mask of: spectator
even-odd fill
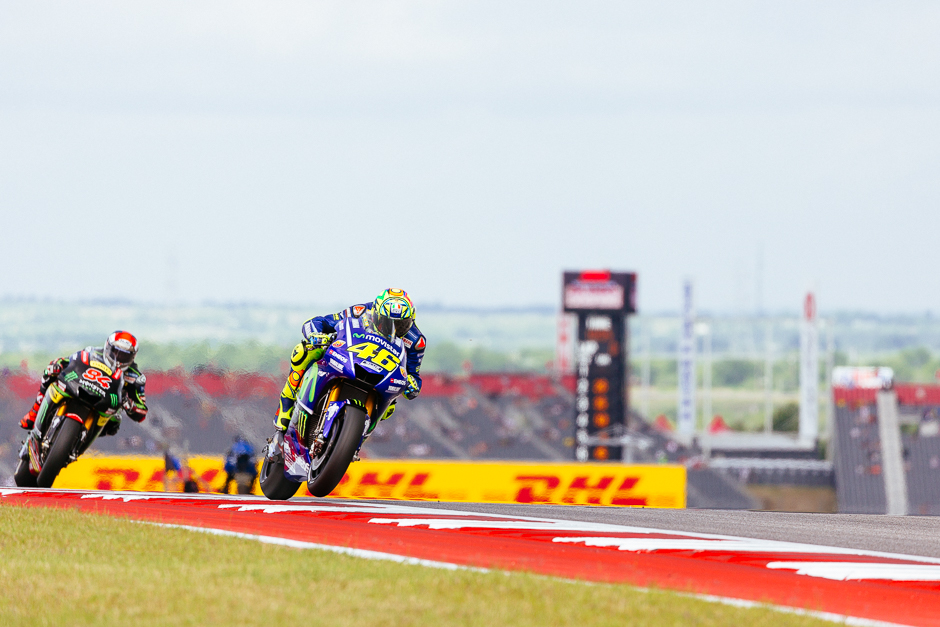
[[[182,464],[181,460],[170,452],[169,448],[166,448],[164,457],[165,461],[165,469],[163,477],[163,487],[165,492],[170,491],[170,482],[176,483],[182,472]],[[171,491],[177,491],[175,489]]]
[[[233,480],[236,485],[238,494],[250,494],[257,476],[257,464],[255,458],[255,451],[249,442],[242,436],[236,436],[232,446],[226,455],[224,468],[226,473],[226,480],[221,492],[229,493],[230,485]]]

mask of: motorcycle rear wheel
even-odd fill
[[[263,494],[270,500],[287,500],[294,496],[300,487],[302,483],[293,481],[286,477],[284,471],[284,461],[280,453],[273,459],[266,455],[263,460],[259,476],[259,482]]]
[[[82,424],[69,418],[64,418],[62,423],[53,437],[49,452],[46,456],[42,468],[36,478],[37,487],[51,488],[59,473],[70,461],[71,454],[75,449],[84,428]]]
[[[30,472],[29,462],[28,458],[19,460],[13,476],[15,485],[19,487],[24,487],[28,488],[33,487],[37,487],[37,483],[36,476]]]
[[[327,458],[320,467],[312,471],[307,483],[308,489],[313,496],[324,497],[330,494],[335,487],[339,484],[361,443],[367,419],[365,412],[355,406],[345,405],[342,422],[338,426],[340,431],[331,433],[332,449],[330,449],[331,442],[327,443],[326,454]]]

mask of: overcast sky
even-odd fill
[[[682,277],[695,279],[699,308],[716,311],[797,310],[804,290],[816,286],[821,310],[940,311],[940,4],[933,2],[430,2],[0,2],[0,296],[206,300],[308,303],[360,302],[391,284],[410,290],[418,305],[520,306],[557,303],[562,269],[606,267],[638,271],[641,310],[678,309]]]

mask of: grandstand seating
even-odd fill
[[[573,377],[556,381],[546,375],[508,374],[477,374],[460,378],[439,374],[426,374],[421,397],[412,402],[400,402],[394,418],[379,424],[362,451],[363,457],[502,460],[541,460],[570,461],[573,456]],[[223,455],[237,434],[261,445],[270,434],[272,418],[282,381],[265,374],[200,370],[190,373],[180,370],[147,373],[148,419],[140,425],[125,419],[117,436],[98,439],[93,448],[99,452],[126,454],[159,454],[165,445],[188,454]],[[689,463],[689,505],[695,507],[754,507],[754,503],[735,482],[697,463],[699,452],[682,446],[650,426],[642,416],[632,413],[630,431],[649,445],[634,455],[636,463]],[[9,478],[23,434],[16,423],[32,401],[39,377],[12,372],[0,373],[0,473]]]
[[[835,410],[834,441],[835,448],[834,463],[839,511],[854,513],[884,513],[887,507],[881,464],[881,453],[876,400],[877,389],[835,388],[834,393]],[[897,393],[899,407],[903,416],[902,439],[909,508],[910,513],[924,515],[940,515],[940,412],[940,385],[896,384],[894,388]]]

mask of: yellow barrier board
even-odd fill
[[[331,496],[342,498],[393,499],[501,503],[527,503],[622,506],[668,508],[684,508],[686,503],[686,472],[684,467],[673,465],[631,465],[588,463],[543,463],[392,460],[363,460],[352,465]],[[160,458],[84,456],[62,471],[54,486],[59,488],[163,491],[164,461]],[[225,481],[222,459],[207,457],[193,457],[187,462],[206,490],[220,491]],[[308,494],[304,485],[298,495]],[[261,494],[256,482],[253,492]]]
[[[162,457],[112,456],[101,456],[92,454],[83,456],[62,470],[54,483],[54,488],[71,489],[91,489],[145,491],[164,491],[164,474],[165,462]],[[193,474],[202,484],[202,489],[221,490],[226,477],[223,460],[217,457],[191,457],[187,462]],[[179,486],[179,478],[175,472],[169,475],[170,483],[174,486]]]

